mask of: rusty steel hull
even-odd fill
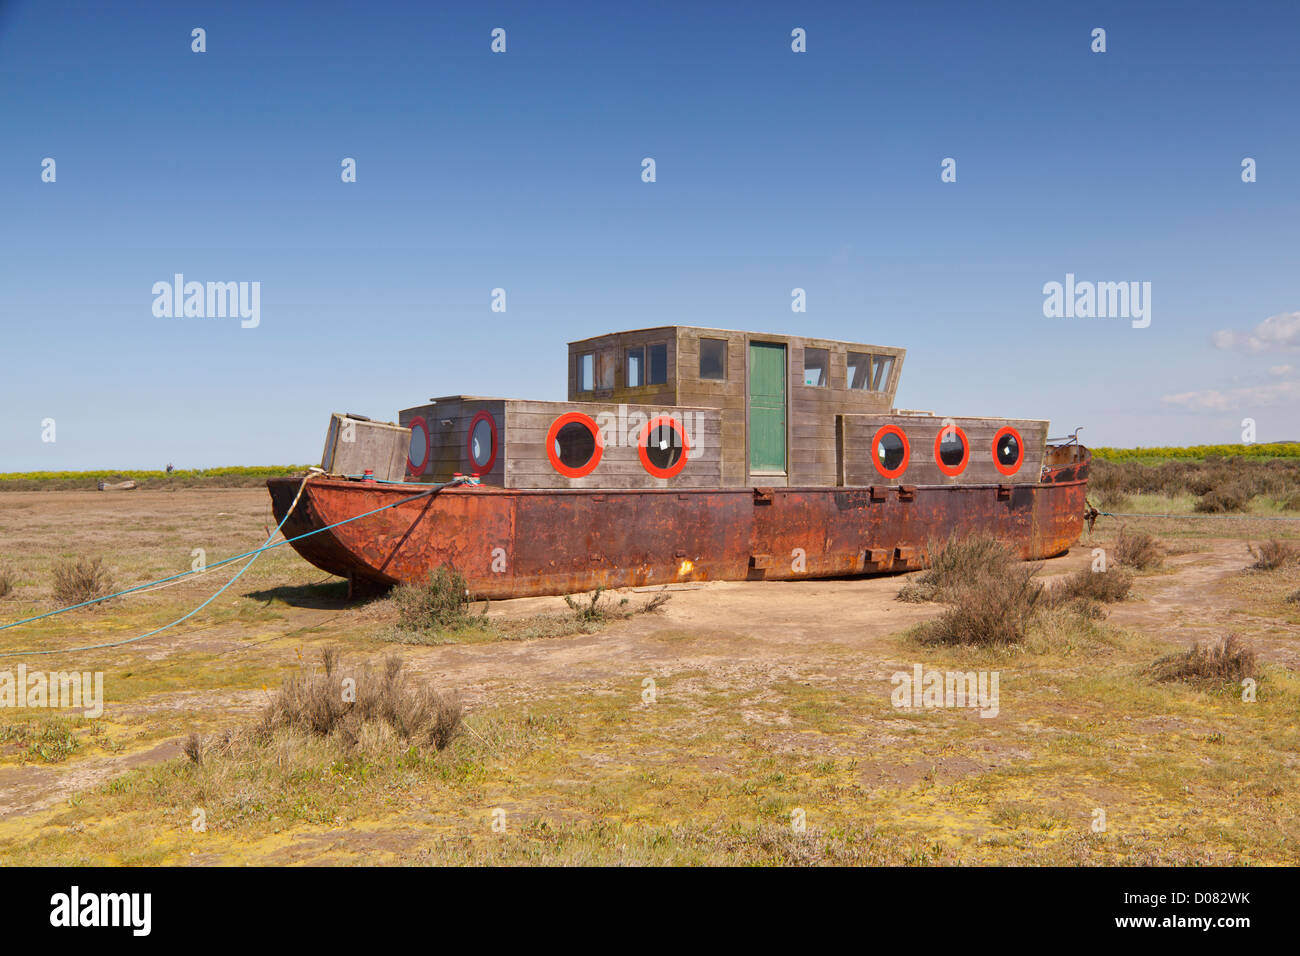
[[[1048,466],[1037,484],[687,490],[527,490],[456,486],[293,542],[294,549],[313,565],[363,587],[417,581],[444,563],[462,572],[475,598],[507,598],[703,580],[787,580],[904,571],[922,566],[929,543],[953,534],[990,533],[1008,542],[1026,561],[1065,553],[1082,531],[1089,458],[1078,448],[1071,461]],[[343,479],[313,478],[284,526],[284,535],[290,539],[411,497],[417,488]],[[277,520],[282,520],[303,479],[277,478],[268,481]]]

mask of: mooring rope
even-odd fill
[[[463,483],[463,478],[431,485],[427,490],[366,512],[278,542],[270,543],[281,530],[296,506],[308,482],[314,475],[309,474],[303,481],[292,504],[262,547],[216,562],[202,569],[195,569],[130,588],[126,590],[0,626],[0,631],[37,621],[185,577],[202,573],[247,557],[249,562],[217,591],[196,608],[171,623],[142,635],[120,641],[70,648],[0,652],[0,658],[68,653],[116,647],[136,642],[157,634],[182,622],[204,608],[242,576],[261,553],[311,536],[430,495],[444,488]]]

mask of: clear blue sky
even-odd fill
[[[681,323],[816,335],[908,347],[898,405],[955,414],[1043,417],[1099,446],[1237,442],[1243,416],[1257,419],[1259,440],[1300,437],[1300,269],[1300,3],[592,3],[0,3],[0,471],[317,462],[330,411],[389,417],[436,394],[564,398],[566,341],[622,328]],[[237,319],[155,318],[151,286],[180,272],[189,280],[261,282],[261,325],[244,330]],[[1042,286],[1070,272],[1083,280],[1152,282],[1152,321],[1044,318]],[[791,313],[791,288],[807,289],[808,312]],[[957,183],[940,182],[942,158],[957,159]],[[356,158],[358,182],[340,182],[342,158]],[[489,51],[492,28],[507,30],[507,53]],[[1092,28],[1106,28],[1107,53],[1090,52]],[[507,313],[489,311],[494,287],[507,289]],[[790,51],[792,28],[807,30],[807,53]],[[1241,182],[1242,158],[1257,160],[1258,182]],[[192,28],[206,29],[207,53],[191,53]],[[641,159],[656,159],[657,183],[641,182]],[[57,182],[41,182],[43,158],[56,159]],[[42,419],[56,419],[57,442],[42,443]]]

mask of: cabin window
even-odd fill
[[[1024,443],[1018,431],[1009,425],[1001,429],[995,434],[993,442],[994,465],[1001,474],[1009,476],[1015,474],[1023,464],[1024,450]]]
[[[667,365],[667,344],[652,344],[647,347],[649,363],[647,384],[653,385],[666,384],[668,380]]]
[[[408,451],[408,473],[418,475],[423,472],[428,461],[430,446],[428,427],[424,418],[416,415],[411,421],[410,426],[411,436]]]
[[[595,386],[595,354],[589,352],[580,355],[578,361],[579,365],[578,372],[578,391],[593,391]]]
[[[625,387],[632,388],[639,387],[645,384],[645,350],[643,346],[626,349]]]
[[[871,387],[872,391],[884,391],[888,386],[894,360],[894,356],[874,356],[874,372]]]
[[[707,338],[700,338],[699,343],[699,376],[701,380],[717,380],[726,381],[726,360],[727,344],[726,340]]]
[[[479,411],[472,420],[469,431],[468,450],[470,460],[477,473],[486,473],[492,470],[497,454],[497,432],[495,420],[488,411]]]
[[[936,437],[935,444],[935,457],[936,465],[943,474],[954,477],[962,473],[965,469],[969,459],[969,447],[965,431],[953,424],[942,429]]]
[[[804,385],[820,387],[827,385],[828,381],[829,353],[827,349],[821,348],[804,348]]]
[[[886,425],[877,430],[873,439],[873,462],[878,472],[883,476],[890,479],[898,477],[906,470],[910,455],[910,448],[905,434],[898,426]]]
[[[870,388],[872,381],[872,355],[850,351],[847,354],[847,363],[846,384],[849,389],[860,390],[866,390]]]
[[[603,445],[595,421],[585,414],[573,412],[558,416],[548,430],[546,447],[549,460],[555,470],[566,477],[577,478],[587,475],[598,465],[603,452]]]
[[[681,423],[669,416],[659,416],[646,424],[641,431],[638,441],[638,452],[643,466],[648,473],[657,478],[672,478],[683,469],[689,458],[689,443]]]

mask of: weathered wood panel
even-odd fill
[[[506,483],[509,488],[711,488],[720,487],[722,440],[720,413],[717,409],[604,403],[507,402]],[[567,412],[580,412],[593,419],[605,443],[599,463],[590,474],[575,479],[556,471],[548,455],[547,436],[554,421]],[[678,475],[665,479],[649,474],[641,461],[637,438],[647,422],[662,415],[682,423],[690,446],[687,462]]]
[[[1044,460],[1048,423],[1041,420],[1030,420],[897,415],[841,415],[841,459],[835,471],[842,484],[850,486],[893,484],[1022,484],[1038,482]],[[910,452],[909,462],[903,474],[893,479],[885,478],[874,465],[872,443],[877,430],[886,425],[898,427],[906,435]],[[954,477],[946,474],[936,465],[935,440],[949,422],[965,432],[969,448],[969,457],[963,471]],[[1005,475],[995,467],[992,443],[994,437],[1006,425],[1018,430],[1024,442],[1023,460],[1014,475]]]

